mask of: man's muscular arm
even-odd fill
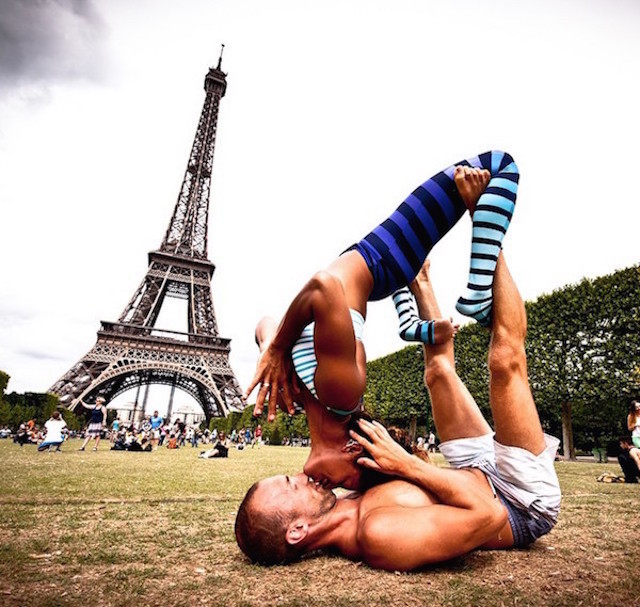
[[[425,564],[444,561],[468,552],[480,546],[496,535],[506,522],[506,512],[500,503],[475,477],[457,470],[437,468],[409,454],[393,441],[384,427],[376,422],[372,423],[362,420],[360,424],[368,439],[353,433],[354,437],[375,459],[363,458],[359,461],[362,465],[402,478],[426,489],[439,500],[439,504],[416,508],[397,506],[374,508],[363,517],[358,538],[366,561],[373,566],[393,570],[408,570]]]

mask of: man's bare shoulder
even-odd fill
[[[396,570],[406,570],[425,564],[443,561],[478,547],[485,542],[487,538],[476,538],[478,522],[473,511],[446,505],[425,489],[403,480],[394,480],[369,490],[361,497],[357,535],[357,541],[361,558],[374,567]],[[490,490],[484,478],[476,478],[476,471],[456,470],[455,474],[467,474],[469,484],[477,483],[490,494]]]
[[[360,517],[366,516],[378,508],[401,507],[414,508],[427,506],[439,503],[436,497],[429,491],[405,480],[397,479],[378,485],[367,490],[362,496],[360,508]]]
[[[464,532],[464,516],[461,510],[449,507],[437,500],[431,493],[406,481],[395,480],[369,490],[363,495],[359,510],[359,518],[356,539],[360,558],[373,567],[391,570],[409,570],[425,564],[446,560],[460,553],[458,547]]]

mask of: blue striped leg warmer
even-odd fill
[[[399,335],[403,340],[413,342],[421,342],[430,345],[435,345],[435,321],[431,320],[427,321],[419,318],[416,307],[414,298],[409,288],[405,287],[394,292],[392,297],[399,320]]]
[[[386,298],[398,289],[408,285],[418,272],[431,249],[457,222],[467,210],[454,182],[454,174],[456,165],[468,165],[489,170],[493,178],[499,178],[501,183],[517,176],[515,165],[510,170],[508,164],[513,162],[510,156],[502,152],[490,151],[452,165],[429,179],[413,191],[389,217],[357,243],[347,250],[356,250],[362,255],[373,277],[374,285],[368,300],[373,301]],[[487,191],[494,187],[492,178]]]
[[[447,169],[433,176],[413,191],[394,212],[391,216],[348,250],[355,249],[362,255],[373,277],[374,285],[369,297],[370,301],[386,298],[398,289],[409,284],[417,274],[431,249],[457,222],[467,210],[453,180],[455,164]]]
[[[462,314],[473,318],[484,326],[490,326],[493,297],[493,283],[495,270],[503,239],[509,226],[515,207],[519,174],[517,166],[510,155],[503,152],[492,151],[478,157],[480,166],[486,168],[489,163],[492,176],[485,191],[479,198],[472,220],[472,243],[469,276],[466,290],[456,303],[456,309]],[[473,161],[469,161],[474,166],[478,165]]]

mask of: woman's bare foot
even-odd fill
[[[469,210],[472,216],[478,200],[486,188],[491,176],[489,170],[465,166],[456,166],[454,173],[454,181],[463,201]]]
[[[453,317],[448,319],[439,319],[433,320],[434,324],[434,340],[435,344],[442,344],[454,338],[458,331],[460,324],[453,324]]]
[[[255,330],[255,341],[259,348],[260,353],[262,353],[266,350],[273,339],[277,330],[277,322],[271,317],[266,316],[260,319]]]
[[[439,318],[441,313],[436,300],[429,274],[430,270],[430,260],[427,259],[414,279],[409,286],[416,299],[420,315],[423,320],[432,320],[434,324],[434,340],[436,344],[441,344],[453,338],[456,334],[459,328],[460,324],[454,324],[452,318],[447,319]]]

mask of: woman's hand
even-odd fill
[[[293,375],[293,370],[290,356],[286,353],[270,344],[259,358],[255,375],[249,386],[243,395],[243,400],[247,400],[255,387],[259,385],[253,416],[261,416],[265,401],[268,403],[268,421],[274,421],[278,403],[283,411],[293,414],[295,410],[292,394],[300,391]]]
[[[358,423],[362,431],[366,434],[366,438],[355,432],[350,430],[350,436],[369,452],[374,459],[363,457],[357,460],[360,465],[394,476],[407,477],[407,467],[411,467],[413,457],[406,450],[393,440],[385,428],[376,421],[370,422],[361,418]]]

